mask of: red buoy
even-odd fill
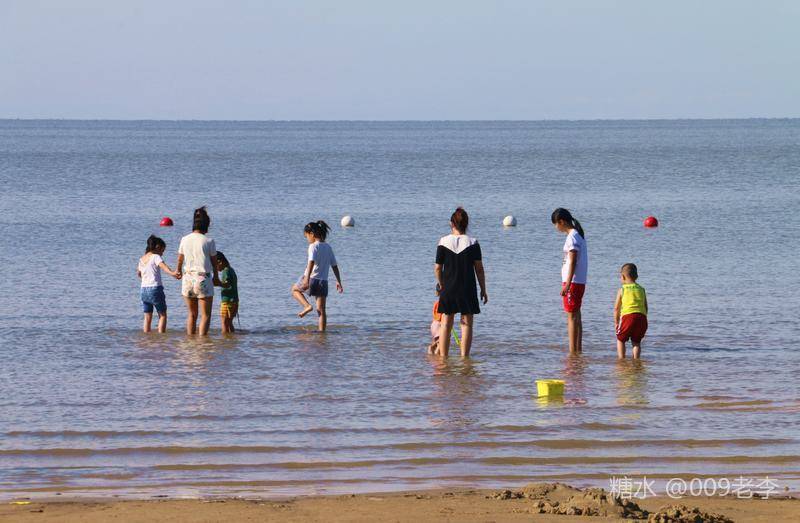
[[[163,217],[160,223],[161,228],[162,227],[169,227],[173,226],[173,222],[171,218],[169,217]]]
[[[657,219],[653,216],[648,216],[644,221],[644,227],[651,228],[658,227],[659,223]]]

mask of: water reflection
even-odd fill
[[[563,370],[564,379],[566,383],[565,387],[568,391],[570,396],[580,399],[585,399],[586,395],[586,382],[585,377],[587,366],[587,359],[581,354],[573,354],[571,353],[566,355],[564,359]]]
[[[479,422],[481,402],[485,400],[485,384],[476,364],[473,359],[460,359],[455,362],[440,359],[438,356],[428,355],[428,361],[432,369],[433,398],[431,414],[431,423],[435,426],[459,429],[468,428]]]
[[[647,374],[644,362],[640,360],[617,360],[615,367],[616,385],[616,403],[621,406],[642,405],[646,405],[650,403],[647,394]]]

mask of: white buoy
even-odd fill
[[[355,223],[354,219],[349,215],[345,215],[341,220],[341,226],[344,227],[352,227],[356,224]]]
[[[517,225],[517,221],[515,217],[512,215],[507,215],[503,220],[503,226],[508,227],[513,227]]]

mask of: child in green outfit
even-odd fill
[[[238,293],[237,276],[234,270],[229,263],[226,257],[221,251],[217,251],[216,256],[220,282],[222,283],[220,312],[222,328],[222,333],[231,333],[235,332],[233,320],[238,314],[238,308],[239,302]]]

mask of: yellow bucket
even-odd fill
[[[537,394],[539,397],[546,396],[562,396],[564,392],[564,380],[546,379],[543,380],[536,380],[537,390]]]

